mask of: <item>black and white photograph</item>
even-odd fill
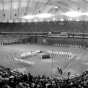
[[[88,0],[0,0],[0,88],[88,88]]]

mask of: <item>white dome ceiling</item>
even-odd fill
[[[70,19],[75,20],[73,19],[78,20],[88,20],[88,17],[86,16],[82,16],[75,18],[70,18],[66,16],[60,15],[58,14],[63,13],[65,13],[69,11],[76,11],[81,12],[83,13],[88,12],[88,0],[0,0],[0,21],[14,21],[19,20],[17,21],[22,21],[22,18],[21,17],[29,15],[35,15],[43,13],[47,13],[54,14],[54,16],[46,19],[50,20],[54,20],[52,19],[61,20],[68,20]],[[41,20],[39,19],[34,19],[36,18],[32,19],[33,20]]]

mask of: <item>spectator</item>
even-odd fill
[[[48,77],[44,76],[46,75],[41,76],[39,75],[35,77],[33,76],[29,73],[28,75],[26,74],[20,73],[12,70],[1,66],[0,68],[3,70],[0,70],[0,88],[87,88],[88,86],[88,70],[85,71],[81,74],[80,75],[76,75],[72,78],[69,77],[69,79],[67,78],[60,79],[56,78],[52,78],[52,79]],[[68,74],[69,76],[69,73]]]

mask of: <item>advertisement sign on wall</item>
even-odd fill
[[[43,43],[46,44],[47,43],[45,38],[44,40],[43,38]]]

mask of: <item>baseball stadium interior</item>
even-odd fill
[[[88,0],[0,0],[0,88],[88,88]]]

